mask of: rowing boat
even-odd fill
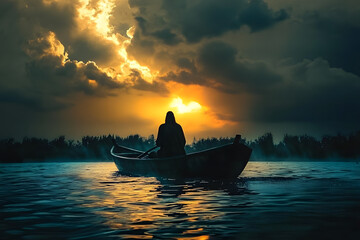
[[[152,158],[140,151],[122,146],[118,145],[114,140],[113,146],[110,151],[110,153],[118,169],[120,174],[135,176],[149,176],[156,177],[179,178],[213,178],[217,179],[222,178],[235,178],[239,176],[244,169],[250,157],[252,151],[250,148],[239,142],[241,135],[237,135],[233,143],[222,146],[184,155],[164,158]]]

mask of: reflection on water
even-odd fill
[[[360,235],[360,164],[353,163],[250,162],[239,179],[232,181],[213,181],[198,179],[179,180],[121,176],[117,172],[113,163],[48,163],[8,164],[0,165],[0,206],[2,239],[13,239],[20,238],[29,239],[68,238],[72,239],[95,238],[134,239],[216,239],[231,238],[300,239],[309,238],[332,239],[357,239]]]

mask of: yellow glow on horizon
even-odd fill
[[[157,116],[159,124],[165,119],[166,112],[170,110],[174,112],[176,120],[184,129],[186,136],[204,136],[204,134],[211,134],[208,136],[215,136],[216,132],[223,132],[224,127],[229,128],[227,127],[233,128],[235,123],[230,120],[224,120],[219,117],[218,109],[216,105],[214,105],[212,101],[209,101],[209,96],[215,97],[217,93],[213,90],[203,86],[195,85],[185,85],[173,82],[165,84],[171,93],[171,96],[163,98],[163,102],[159,102],[158,104],[152,104],[152,102],[148,100],[142,101],[142,104],[146,104],[147,108],[152,109],[143,113],[152,117]],[[195,102],[192,105],[191,102]]]
[[[72,135],[75,131],[79,138],[86,135],[100,135],[109,133],[125,137],[132,134],[139,134],[146,137],[152,134],[156,137],[159,126],[164,123],[167,111],[172,110],[174,111],[176,122],[180,124],[184,131],[187,143],[191,143],[194,137],[198,138],[205,137],[235,136],[234,134],[242,131],[239,127],[236,122],[220,119],[216,111],[217,109],[207,103],[204,97],[199,94],[193,100],[198,101],[202,108],[193,112],[182,114],[178,113],[175,109],[171,109],[169,105],[173,99],[168,96],[161,96],[153,92],[144,92],[134,89],[128,89],[130,90],[118,95],[105,98],[98,98],[88,97],[84,98],[82,94],[79,94],[76,99],[77,104],[70,108],[60,112],[60,116],[56,119],[67,119],[59,122],[62,124],[77,126],[65,133]],[[183,94],[184,100],[191,98]],[[187,88],[188,91],[193,88]]]
[[[202,107],[200,104],[194,101],[189,102],[188,104],[184,104],[182,99],[179,97],[175,97],[170,104],[170,107],[173,108],[177,109],[177,112],[181,114],[186,113],[197,111],[201,109]]]

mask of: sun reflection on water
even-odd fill
[[[89,185],[89,190],[98,191],[100,187],[104,193],[91,194],[87,197],[88,201],[83,206],[93,210],[95,214],[99,215],[103,219],[103,223],[112,229],[119,230],[128,231],[131,238],[146,239],[150,239],[164,232],[168,232],[169,236],[174,239],[200,239],[198,240],[210,239],[203,227],[199,227],[197,222],[221,219],[223,213],[216,211],[218,204],[216,200],[219,196],[217,192],[212,193],[210,189],[207,195],[202,194],[203,187],[186,183],[153,178],[149,178],[118,176],[114,173],[114,166],[110,164],[105,166],[101,169],[97,169],[98,176],[104,176],[103,180],[99,182],[94,181],[94,185]],[[113,172],[110,182],[108,176],[109,172]],[[92,176],[85,174],[80,177],[91,178]],[[184,224],[189,225],[187,228],[179,227]]]
[[[3,239],[48,239],[52,237],[68,239],[159,239],[240,239],[244,238],[257,239],[261,235],[278,236],[283,233],[283,239],[290,239],[295,234],[302,236],[312,236],[316,239],[330,238],[337,235],[358,234],[357,225],[359,219],[354,214],[360,200],[358,163],[351,162],[250,162],[239,179],[232,181],[216,181],[195,179],[179,180],[118,176],[113,163],[63,163],[34,163],[4,164],[1,169],[0,179],[4,186],[0,190],[0,213],[4,220],[0,225]],[[326,226],[326,231],[314,232],[310,225],[319,230]],[[330,202],[332,207],[326,207]]]

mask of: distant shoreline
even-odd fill
[[[155,146],[155,138],[153,134],[146,138],[136,134],[125,137],[121,137],[112,135],[94,136],[84,136],[81,141],[67,140],[64,135],[51,140],[40,138],[25,138],[21,141],[16,141],[12,138],[9,138],[0,140],[0,162],[5,163],[28,162],[62,162],[66,161],[77,162],[83,162],[91,160],[91,162],[111,162],[109,151],[112,145],[113,138],[121,145],[140,150],[145,151]],[[360,161],[360,131],[347,135],[325,135],[319,140],[311,136],[305,135],[298,136],[290,135],[285,135],[282,141],[275,145],[272,133],[267,133],[252,141],[247,141],[244,137],[239,141],[252,148],[253,152],[250,161],[303,161],[347,161],[356,162]],[[186,153],[191,153],[223,145],[232,143],[235,138],[221,137],[219,138],[212,138],[198,139],[185,146]]]

